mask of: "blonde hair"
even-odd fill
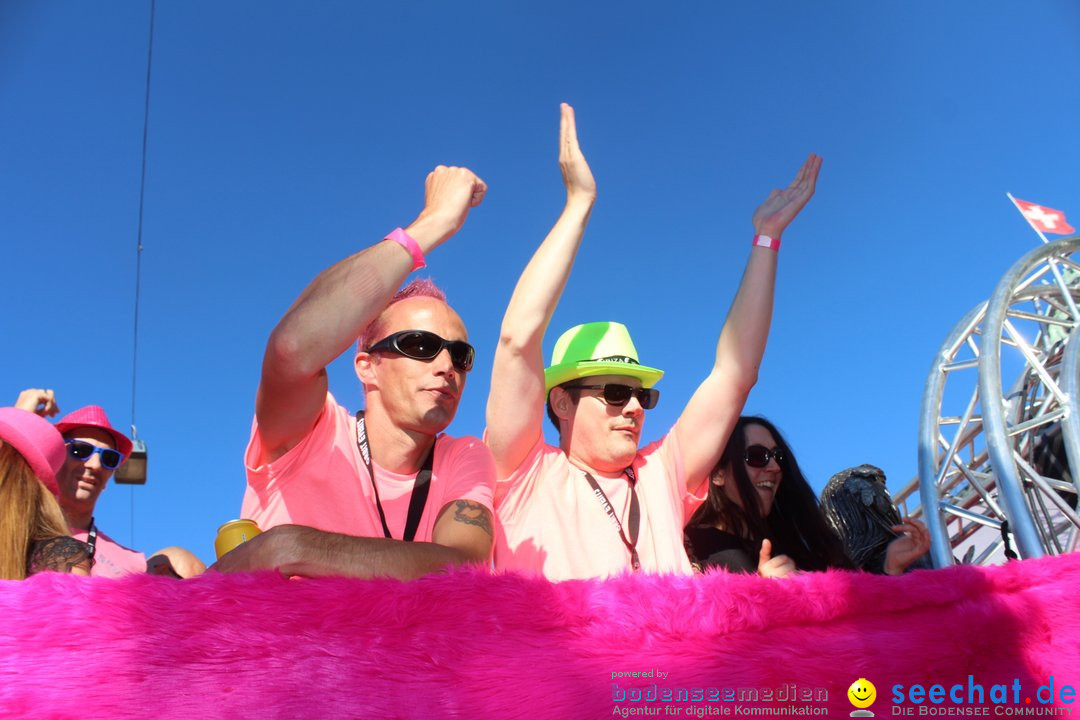
[[[53,495],[36,476],[25,459],[11,445],[3,444],[0,448],[0,579],[19,580],[26,578],[28,561],[30,549],[38,542],[68,535],[69,531],[58,502]]]

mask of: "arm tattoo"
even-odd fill
[[[493,529],[490,514],[486,507],[478,503],[466,500],[456,500],[454,519],[455,521],[479,527],[486,532],[489,536],[493,536]]]
[[[92,564],[86,544],[66,536],[59,536],[35,543],[30,557],[28,561],[27,574],[31,575],[39,572],[46,571],[69,573],[77,567],[89,572]]]

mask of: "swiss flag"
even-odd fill
[[[1016,204],[1023,215],[1036,230],[1046,233],[1061,234],[1071,234],[1076,232],[1074,228],[1067,223],[1064,212],[1015,198]]]

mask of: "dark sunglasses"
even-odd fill
[[[115,470],[123,460],[123,455],[117,450],[95,446],[87,442],[69,439],[65,441],[69,457],[85,462],[91,458],[94,453],[101,453],[100,463],[105,469]]]
[[[472,368],[474,356],[474,348],[466,342],[458,340],[448,341],[433,332],[417,330],[405,330],[388,336],[368,348],[367,352],[390,351],[414,359],[425,361],[434,360],[444,348],[448,349],[453,366],[459,371],[468,372]]]
[[[644,410],[652,409],[656,407],[659,397],[659,391],[655,389],[638,388],[623,384],[611,383],[600,385],[563,385],[564,389],[587,389],[602,390],[602,398],[606,404],[619,407],[625,406],[629,402],[631,397],[636,397]]]
[[[771,459],[775,458],[778,465],[784,460],[784,454],[782,450],[778,448],[771,450],[762,445],[755,444],[747,447],[744,454],[744,460],[748,466],[756,468],[763,468],[767,466]]]

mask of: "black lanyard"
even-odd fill
[[[429,491],[433,465],[434,442],[420,470],[416,477],[410,499],[406,523],[402,540],[412,542],[417,531]],[[375,481],[369,442],[367,437],[363,410],[356,412],[357,426],[357,446],[367,469],[374,493],[377,509],[384,533],[384,538],[392,539],[381,503],[377,486]]]
[[[87,551],[90,559],[93,560],[96,554],[96,540],[98,535],[98,531],[92,517],[91,519],[88,531],[88,537],[85,543],[87,547]]]
[[[636,478],[632,467],[628,467],[624,470],[629,482],[629,490],[631,497],[628,521],[629,527],[629,540],[627,537],[617,513],[614,510],[608,498],[592,475],[585,470],[584,474],[593,490],[594,495],[602,505],[608,518],[616,528],[623,543],[630,553],[632,569],[636,572],[640,570],[641,566],[639,556],[636,548],[640,525],[640,507],[635,488]]]

